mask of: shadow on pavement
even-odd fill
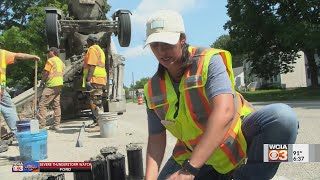
[[[101,138],[101,136],[99,135],[91,135],[93,136],[88,136],[88,138]]]
[[[79,133],[80,129],[80,127],[77,129],[64,129],[60,128],[60,130],[55,133],[71,134]]]
[[[76,128],[80,129],[82,125],[74,125],[72,126],[60,126],[60,129],[75,128]]]
[[[13,162],[18,161],[20,160],[20,156],[0,156],[0,166],[11,165],[12,165]]]

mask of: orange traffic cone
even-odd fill
[[[143,103],[143,101],[142,96],[138,96],[138,105],[142,105]]]

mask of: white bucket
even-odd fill
[[[112,137],[116,135],[117,129],[117,113],[115,112],[103,112],[105,113],[100,113],[99,123],[100,129],[100,136],[104,138]]]

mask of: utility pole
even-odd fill
[[[135,94],[134,89],[134,73],[132,71],[132,99],[134,99],[134,92]]]

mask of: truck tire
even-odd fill
[[[48,12],[50,13],[46,13],[45,24],[47,39],[49,47],[55,47],[59,48],[60,43],[59,32],[58,16],[60,16],[56,13]]]
[[[121,47],[128,47],[130,45],[131,37],[131,24],[130,15],[127,13],[120,13],[118,17],[118,40]]]

